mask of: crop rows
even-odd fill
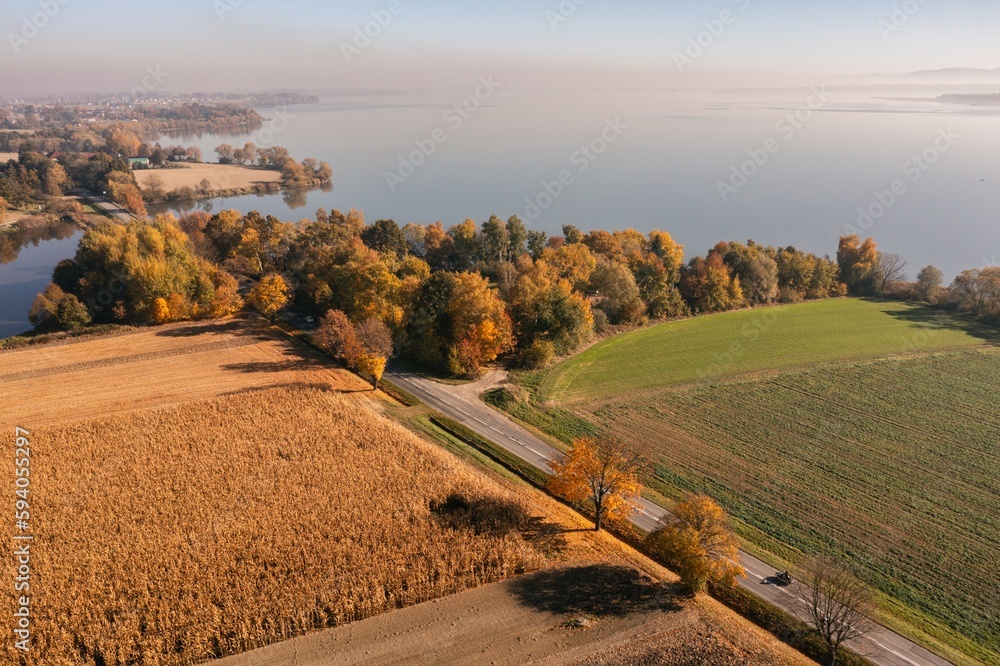
[[[943,353],[921,358],[876,361],[779,374],[775,377],[672,390],[593,407],[598,422],[641,442],[672,486],[709,492],[720,499],[738,520],[802,552],[830,550],[854,562],[872,584],[901,601],[936,618],[995,653],[1000,651],[1000,473],[1000,393],[1000,351],[989,350]]]
[[[33,558],[32,601],[34,642],[26,664],[185,664],[251,649],[318,628],[337,625],[459,591],[541,566],[545,559],[518,533],[526,514],[520,501],[491,481],[362,406],[318,389],[269,389],[174,407],[34,430],[32,440]],[[20,654],[5,640],[0,661],[17,664]],[[5,584],[0,599],[4,608],[14,608],[13,587]],[[13,558],[6,558],[0,570],[5,580],[14,580]]]

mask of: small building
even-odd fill
[[[136,169],[148,169],[150,166],[150,162],[149,158],[143,157],[130,157],[132,158],[127,158],[130,166],[133,170]]]

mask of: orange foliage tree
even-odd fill
[[[548,484],[551,492],[572,502],[585,501],[592,505],[595,516],[595,531],[600,531],[604,520],[619,521],[627,520],[636,508],[641,488],[639,478],[644,466],[643,459],[620,440],[612,439],[577,438],[566,457],[552,464],[553,472]]]
[[[662,521],[662,526],[648,536],[648,547],[675,567],[683,585],[693,593],[703,590],[709,581],[716,585],[731,586],[746,573],[740,563],[738,543],[729,526],[728,517],[724,510],[708,496],[696,495],[688,498],[676,505],[672,514]]]
[[[456,374],[475,376],[479,374],[484,363],[488,363],[514,347],[514,339],[511,321],[504,304],[487,280],[477,273],[463,273],[456,275],[456,280],[446,312],[451,316],[456,344],[450,360],[451,370]]]
[[[282,276],[277,274],[271,274],[264,277],[254,286],[249,295],[249,300],[252,305],[273,322],[277,314],[287,303],[289,299],[289,286]]]
[[[377,389],[388,361],[393,353],[393,342],[391,332],[384,323],[376,319],[370,318],[354,325],[343,311],[331,310],[325,315],[313,337],[313,342],[343,361],[349,367],[371,377],[374,389]]]

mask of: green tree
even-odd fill
[[[362,239],[366,246],[381,253],[393,254],[399,257],[405,256],[408,250],[408,243],[405,235],[394,220],[378,220],[362,232]]]
[[[528,234],[527,230],[523,222],[519,216],[513,215],[507,220],[507,231],[509,246],[508,258],[513,261],[520,257],[525,251]]]
[[[56,314],[56,318],[61,327],[65,330],[70,331],[74,331],[84,327],[91,322],[91,317],[86,307],[73,294],[68,294],[59,302]]]
[[[584,235],[575,225],[564,225],[562,228],[563,235],[566,241],[566,243],[570,245],[582,243],[584,239]]]
[[[506,261],[509,256],[509,235],[506,226],[497,215],[492,215],[487,222],[483,224],[481,233],[482,241],[482,255],[488,261]]]

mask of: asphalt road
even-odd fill
[[[109,201],[103,197],[90,195],[88,198],[91,204],[96,208],[112,216],[117,220],[123,222],[129,222],[138,218],[117,204]]]
[[[397,369],[388,369],[384,377],[447,416],[459,422],[536,467],[550,473],[549,463],[562,453],[479,400],[467,397],[456,387],[443,384]],[[851,645],[853,649],[878,664],[888,666],[947,666],[949,662],[880,625],[876,630],[863,639]],[[773,584],[775,568],[746,553],[741,552],[742,563],[748,576],[740,581],[741,586],[781,608],[805,620],[807,616],[806,604],[799,591],[797,582],[785,587]],[[655,504],[642,498],[638,512],[630,520],[644,531],[651,531],[667,512]]]

